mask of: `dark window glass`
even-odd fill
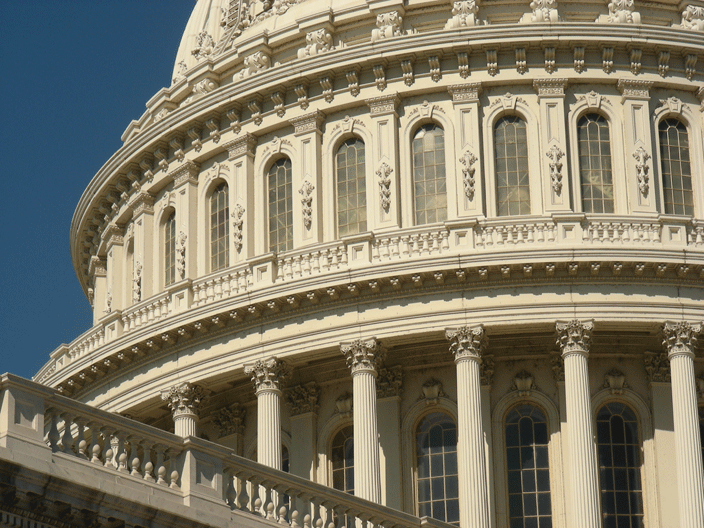
[[[333,440],[331,452],[332,466],[333,488],[352,494],[354,494],[354,452],[353,425],[345,427],[336,434]]]
[[[221,183],[215,190],[212,195],[210,200],[211,210],[211,271],[215,271],[226,268],[229,264],[229,223],[228,219],[229,213],[229,190],[226,183]]]
[[[336,158],[337,182],[337,207],[338,229],[339,237],[367,231],[366,197],[365,152],[365,146],[363,141],[357,138],[353,138],[344,142],[337,151]]]
[[[416,132],[412,142],[414,199],[415,224],[419,225],[445,221],[447,217],[447,186],[445,164],[444,133],[442,128],[433,124],[420,127]]]
[[[282,252],[292,249],[293,245],[292,168],[291,161],[287,158],[281,158],[272,165],[268,172],[269,212],[269,246],[271,252]]]
[[[497,215],[506,216],[531,214],[528,159],[527,133],[526,122],[516,116],[506,116],[499,119],[494,128],[495,164],[497,195]]]
[[[506,415],[505,428],[506,461],[508,492],[509,527],[523,528],[552,526],[549,467],[547,421],[542,411],[531,404],[521,404],[514,408]]]
[[[597,413],[597,442],[599,462],[601,498],[603,522],[605,528],[610,526],[630,528],[641,528],[643,524],[643,512],[640,470],[640,448],[637,419],[634,412],[626,405],[620,402],[611,402],[602,406]]]
[[[612,165],[609,125],[605,118],[598,114],[585,114],[578,122],[577,129],[579,156],[579,166],[581,186],[583,211],[587,213],[614,213]]]
[[[688,135],[685,125],[677,119],[664,119],[659,125],[660,152],[665,212],[666,214],[689,215],[694,215],[693,195]]]

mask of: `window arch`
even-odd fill
[[[509,411],[505,417],[504,430],[508,502],[509,527],[514,528],[525,528],[530,526],[540,528],[552,526],[552,512],[548,445],[549,441],[548,426],[546,415],[541,409],[529,403],[520,403]]]
[[[612,161],[609,122],[601,115],[596,113],[587,113],[580,118],[577,124],[577,133],[579,157],[579,167],[582,202],[582,208],[585,213],[614,213],[614,190],[612,170]]]
[[[215,188],[210,198],[211,256],[211,271],[217,271],[226,268],[229,264],[229,189],[227,183],[223,182]]]
[[[416,447],[416,481],[418,512],[418,516],[429,516],[453,524],[459,524],[459,500],[457,450],[457,429],[454,419],[449,415],[443,412],[435,411],[424,416],[417,425],[415,433]]]
[[[596,426],[598,454],[599,462],[602,518],[604,527],[617,526],[642,527],[644,515],[642,493],[640,443],[636,413],[627,405],[618,401],[612,401],[600,406],[596,416]]]
[[[292,166],[290,158],[281,158],[272,164],[268,172],[269,235],[269,250],[275,252],[282,252],[292,249],[293,245]]]
[[[660,150],[660,156],[664,201],[665,214],[694,215],[692,179],[689,152],[690,147],[688,133],[685,126],[680,120],[673,118],[662,119],[658,127]]]
[[[444,221],[447,219],[447,187],[445,159],[444,130],[436,124],[427,124],[418,128],[412,140],[413,170],[413,189],[415,224],[420,225]]]
[[[338,431],[333,437],[331,445],[331,456],[332,488],[349,493],[354,495],[354,448],[353,425],[347,425]]]
[[[522,215],[531,213],[530,199],[527,130],[526,122],[518,116],[510,115],[499,118],[494,126],[494,143],[497,198],[497,215],[502,216]]]
[[[336,155],[337,213],[338,236],[343,236],[356,234],[367,230],[366,193],[365,156],[365,144],[360,138],[350,138],[342,143],[338,149]]]
[[[168,216],[164,223],[164,283],[166,287],[174,283],[176,279],[176,255],[175,257],[176,249],[176,222],[175,213],[173,210]]]

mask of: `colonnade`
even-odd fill
[[[588,360],[593,321],[572,321],[556,322],[557,340],[564,363],[565,397],[570,467],[569,494],[571,498],[569,525],[587,528],[599,528],[601,524],[596,452],[588,368]],[[485,451],[480,370],[488,339],[482,325],[446,329],[446,335],[456,365],[458,409],[458,452],[460,495],[460,526],[468,528],[490,527],[489,490]],[[663,327],[664,344],[670,361],[680,520],[682,528],[698,528],[704,525],[704,485],[693,357],[697,337],[703,325],[684,322],[667,323]],[[355,495],[381,504],[381,491],[377,402],[377,376],[385,355],[384,347],[375,337],[340,344],[353,378],[353,395]],[[286,363],[276,358],[268,358],[247,366],[245,372],[252,376],[258,405],[258,462],[281,470],[281,385],[288,372]],[[162,397],[169,401],[177,426],[176,433],[182,436],[195,435],[199,407],[205,393],[187,384],[182,384],[163,393]]]

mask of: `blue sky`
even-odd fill
[[[0,340],[0,373],[9,372],[28,378],[38,371],[58,344],[68,343],[92,325],[90,307],[77,281],[69,255],[69,228],[74,209],[86,185],[107,159],[121,146],[120,137],[130,121],[141,117],[147,100],[161,88],[169,85],[177,48],[194,0],[9,0],[4,2],[0,22],[0,64],[3,78],[0,96],[0,315],[3,331]]]

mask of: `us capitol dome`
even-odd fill
[[[701,340],[704,302],[704,5],[701,1],[425,0],[197,0],[179,47],[171,83],[148,100],[146,112],[125,129],[122,146],[92,179],[78,203],[70,229],[73,266],[94,313],[92,329],[56,350],[32,382],[7,374],[1,379],[0,454],[8,470],[0,470],[0,511],[7,526],[26,518],[52,526],[290,526],[294,528],[406,527],[519,528],[703,527],[704,360]]]

